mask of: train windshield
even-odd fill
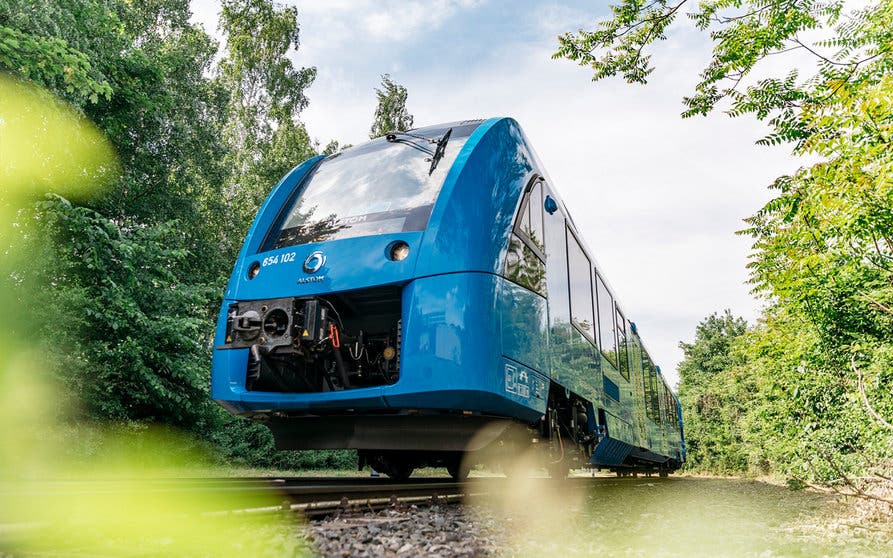
[[[335,156],[323,160],[299,186],[272,227],[262,247],[262,251],[322,241],[381,234],[424,230],[444,180],[456,157],[477,124],[471,125],[441,126],[412,131],[412,135],[399,134],[390,141],[382,138],[346,150]],[[432,170],[432,158],[437,148],[436,141],[452,129],[442,156]]]

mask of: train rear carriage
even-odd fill
[[[685,459],[679,405],[646,353],[634,324],[628,322],[518,124],[510,118],[481,121],[466,121],[394,133],[330,156],[310,159],[289,172],[271,192],[251,227],[230,280],[218,320],[212,375],[212,396],[229,411],[267,424],[282,449],[356,448],[362,460],[397,478],[422,465],[446,465],[454,477],[463,475],[478,449],[539,447],[558,475],[576,463],[617,470],[673,470]]]

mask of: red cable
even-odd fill
[[[330,335],[332,343],[332,348],[340,348],[340,339],[339,334],[337,328],[334,324],[330,324]]]

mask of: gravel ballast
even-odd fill
[[[392,509],[344,517],[333,517],[312,521],[307,527],[311,544],[321,557],[368,557],[413,556],[450,557],[491,556],[500,554],[504,535],[499,523],[482,511],[474,508],[456,505],[432,505],[428,506],[412,506],[398,510]]]

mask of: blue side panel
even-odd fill
[[[419,244],[422,236],[422,232],[403,232],[398,233],[359,237],[290,247],[262,253],[262,257],[249,257],[238,262],[234,273],[240,280],[237,292],[238,300],[252,300],[296,296],[313,296],[383,285],[404,283],[411,279]],[[321,249],[325,255],[324,265],[316,272],[310,276],[302,270],[303,263],[310,254]],[[409,256],[401,261],[392,261],[387,255],[388,246],[396,240],[406,241],[410,248]],[[249,280],[246,273],[253,262],[263,263],[271,261],[277,262],[262,266],[256,277]]]
[[[518,125],[512,118],[489,119],[479,126],[467,141],[446,178],[435,206],[422,242],[421,250],[426,256],[416,264],[416,275],[421,276],[462,271],[479,271],[500,274],[516,208],[528,179],[534,168],[535,160]]]
[[[286,174],[272,190],[262,205],[250,228],[239,255],[236,266],[230,278],[224,298],[229,299],[234,298],[240,281],[246,279],[240,265],[244,266],[248,254],[256,253],[264,238],[264,232],[269,229],[284,204],[294,189],[308,173],[325,156],[318,156],[307,160],[296,167]]]
[[[500,321],[496,308],[497,295],[502,278],[486,273],[457,273],[418,279],[407,285],[403,292],[404,319],[400,379],[396,384],[382,388],[387,404],[395,408],[451,409],[501,414],[529,421],[538,419],[545,411],[545,398],[537,398],[533,388],[527,393],[506,391],[505,372],[506,362],[499,349]],[[516,365],[527,372],[531,383],[535,377],[535,371]]]
[[[503,354],[513,360],[544,374],[548,375],[548,340],[546,299],[506,279],[499,277],[499,307],[501,319],[501,338]]]
[[[618,466],[622,465],[633,449],[633,446],[610,437],[605,437],[599,442],[590,459],[590,463],[594,465],[605,466]]]

